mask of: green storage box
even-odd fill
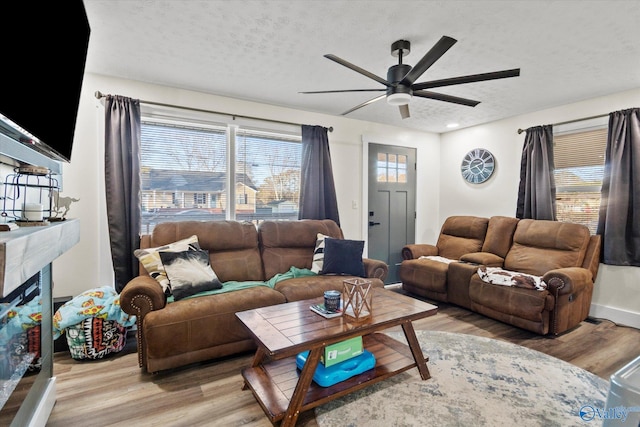
[[[363,353],[363,341],[361,336],[356,337],[330,345],[325,347],[324,353],[321,357],[321,361],[326,368],[336,364],[357,356]]]

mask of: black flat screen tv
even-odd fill
[[[0,132],[55,160],[70,162],[77,115],[89,41],[90,27],[82,0],[48,0],[43,2],[13,1],[11,11],[7,8],[0,25],[0,51],[3,57],[0,88]]]

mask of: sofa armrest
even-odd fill
[[[460,261],[482,265],[489,267],[498,267],[502,268],[504,263],[504,258],[492,253],[488,252],[477,252],[473,253],[465,254],[460,257]]]
[[[139,324],[141,324],[142,318],[148,313],[152,311],[162,309],[166,304],[166,299],[160,284],[150,276],[142,275],[131,280],[124,288],[120,294],[120,302],[122,310],[129,315],[135,315]]]
[[[382,261],[377,260],[373,259],[363,258],[363,261],[365,269],[365,274],[367,278],[377,278],[383,281],[385,280],[388,274],[388,265]]]
[[[149,312],[162,309],[166,304],[166,299],[163,291],[159,283],[154,279],[147,275],[141,275],[129,281],[120,294],[120,300],[121,308],[125,313],[136,316],[138,357],[138,363],[141,368],[146,368],[145,342],[146,338],[142,332],[143,328],[143,319]]]
[[[593,276],[590,270],[579,267],[571,267],[552,270],[546,273],[543,277],[544,282],[547,283],[547,289],[555,296],[569,295],[580,291],[586,287],[593,284]]]
[[[411,244],[403,247],[402,252],[402,256],[404,260],[416,259],[422,256],[437,256],[439,252],[437,247],[433,245],[427,244]]]

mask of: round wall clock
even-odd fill
[[[461,164],[461,172],[464,179],[468,182],[476,184],[485,182],[493,174],[495,166],[495,160],[491,152],[485,149],[477,148],[470,151],[465,155]]]

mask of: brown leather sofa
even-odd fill
[[[489,219],[471,216],[453,216],[445,221],[436,245],[416,244],[404,247],[400,275],[404,290],[437,301],[449,302],[515,326],[543,335],[550,333],[557,335],[576,326],[588,316],[593,290],[593,286],[599,265],[601,239],[599,235],[591,236],[586,226],[577,224],[496,216]],[[548,287],[544,290],[493,284],[483,280],[477,272],[481,266],[501,268],[508,271],[541,277]]]
[[[168,303],[159,283],[148,275],[141,264],[140,275],[129,282],[121,293],[121,306],[126,313],[137,316],[138,352],[139,365],[149,372],[159,371],[255,349],[255,345],[249,333],[236,317],[236,312],[293,301],[322,296],[325,290],[342,290],[344,280],[350,276],[320,275],[292,278],[278,282],[275,287],[259,286],[229,292],[186,299]],[[257,229],[253,224],[233,221],[189,221],[157,224],[151,235],[141,236],[140,248],[150,248],[165,245],[197,234],[200,247],[209,251],[211,266],[221,281],[265,281],[277,274],[288,272],[292,266],[310,270],[318,233],[337,238],[344,238],[341,229],[332,220],[303,220],[295,221],[262,222]],[[366,277],[370,278],[374,286],[382,287],[389,267],[383,262],[364,258]]]

